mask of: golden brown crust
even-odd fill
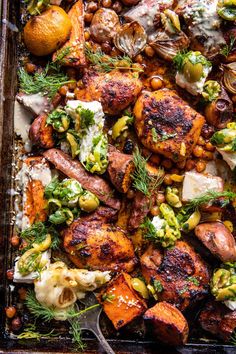
[[[140,80],[131,72],[122,72],[118,70],[113,70],[108,73],[99,73],[92,70],[86,70],[83,77],[83,81],[85,88],[77,93],[76,98],[88,101],[96,100],[100,101],[103,107],[103,112],[112,115],[116,115],[123,110],[133,103],[140,92],[142,88],[142,84]]]
[[[30,139],[34,145],[36,145],[42,148],[48,149],[53,147],[54,145],[53,132],[53,127],[50,125],[46,125],[47,115],[48,114],[43,113],[36,118],[32,124],[29,131],[29,135]]]
[[[159,302],[153,307],[147,310],[144,315],[144,318],[151,326],[155,336],[165,343],[175,346],[182,345],[187,342],[189,330],[187,321],[179,310],[174,306],[166,302]]]
[[[177,241],[174,248],[162,250],[151,245],[140,259],[142,269],[142,273],[145,279],[149,283],[153,283],[154,280],[158,280],[164,289],[158,294],[158,299],[167,301],[173,304],[182,311],[192,303],[205,297],[208,293],[208,287],[210,276],[207,266],[205,263],[189,244],[183,241]]]
[[[135,118],[135,128],[138,136],[143,145],[153,152],[161,154],[175,161],[180,161],[186,159],[191,153],[193,148],[196,144],[205,121],[204,117],[193,109],[172,90],[164,89],[153,92],[144,92],[138,99],[135,104],[134,110]],[[175,136],[168,139],[164,138],[170,134]]]
[[[102,221],[91,221],[86,218],[80,218],[72,223],[63,233],[64,241],[64,247],[69,257],[78,268],[88,268],[94,270],[99,270],[104,271],[106,270],[131,272],[134,268],[137,262],[134,252],[134,249],[131,241],[129,240],[124,231],[117,227],[110,224],[103,223]]]

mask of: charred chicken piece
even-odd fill
[[[182,345],[187,342],[189,330],[187,321],[179,310],[174,306],[164,301],[158,303],[153,307],[147,310],[144,315],[144,318],[146,322],[152,329],[153,334],[159,339],[163,342],[174,346]]]
[[[36,118],[32,124],[29,131],[29,137],[33,144],[38,146],[39,147],[43,148],[48,149],[52,148],[54,146],[53,131],[53,127],[49,125],[46,124],[47,118],[47,114],[43,113]]]
[[[211,252],[211,253],[224,262],[236,261],[236,243],[234,238],[230,231],[226,227],[223,223],[219,222],[211,222],[207,223],[203,223],[198,225],[195,229],[195,234],[198,238]]]
[[[103,107],[103,112],[112,115],[118,114],[132,103],[133,103],[140,92],[142,88],[142,82],[134,76],[133,72],[122,72],[118,70],[113,70],[108,73],[100,73],[93,70],[86,70],[82,80],[84,84],[84,89],[82,89],[77,93],[76,98],[87,101],[91,101],[95,100],[100,101]]]
[[[132,243],[120,228],[108,223],[104,222],[104,218],[95,213],[95,220],[91,219],[91,216],[87,217],[83,217],[75,221],[63,232],[64,242],[64,247],[71,261],[79,268],[88,268],[92,270],[102,270],[121,271],[132,272],[137,261],[134,253],[134,249]]]
[[[141,261],[142,273],[145,279],[148,283],[155,284],[155,281],[158,281],[161,287],[162,291],[158,293],[158,299],[162,301],[164,300],[173,304],[180,310],[182,311],[188,307],[192,303],[205,297],[208,293],[208,285],[210,278],[209,272],[206,264],[194,250],[190,245],[183,241],[177,241],[174,248],[162,250],[163,249],[154,248],[154,246],[150,246],[142,256],[140,260]]]
[[[223,304],[218,302],[212,302],[207,303],[205,307],[201,312],[199,317],[199,321],[202,328],[208,332],[220,338],[226,342],[229,341],[231,336],[236,328],[236,311],[232,311]]]
[[[102,201],[109,206],[115,209],[120,209],[120,202],[113,194],[113,190],[108,182],[107,182],[100,177],[93,175],[86,171],[78,160],[74,160],[68,155],[58,149],[50,149],[44,152],[44,157],[53,164],[54,164],[56,168],[69,177],[75,179],[81,183],[82,187],[88,190],[93,193]]]
[[[196,144],[205,121],[203,116],[194,110],[173,91],[167,89],[164,89],[153,92],[144,92],[138,99],[135,104],[134,110],[135,118],[135,127],[137,134],[143,145],[153,152],[161,154],[175,161],[180,161],[186,159],[191,153],[193,148]]]
[[[150,196],[145,196],[142,192],[138,191],[136,191],[131,207],[131,213],[128,226],[129,230],[134,230],[138,228],[142,223],[152,207],[155,203],[156,195],[154,194]]]
[[[127,192],[130,187],[132,182],[132,178],[131,176],[134,170],[133,156],[131,155],[123,154],[113,146],[111,144],[109,147],[109,158],[108,156],[109,162],[108,168],[107,170],[110,180],[117,190],[122,193],[127,193]]]

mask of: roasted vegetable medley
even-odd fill
[[[131,333],[135,325],[140,328],[138,339],[151,338],[173,346],[185,345],[189,338],[206,339],[236,344],[236,67],[236,1],[232,0],[76,0],[24,0],[22,6],[22,38],[23,50],[19,54],[19,91],[16,97],[15,116],[16,148],[15,205],[14,234],[10,240],[15,253],[14,268],[8,271],[9,282],[13,281],[21,307],[11,304],[5,310],[10,330],[20,339],[50,337],[55,332],[43,333],[37,332],[37,320],[50,321],[69,321],[73,343],[83,349],[78,317],[90,308],[82,310],[80,300],[89,292],[95,292],[98,304],[103,309],[110,332]],[[22,315],[22,310],[30,314],[26,322]]]

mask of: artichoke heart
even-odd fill
[[[154,35],[152,37],[152,41],[149,43],[160,57],[166,60],[171,61],[176,56],[178,52],[182,51],[187,48],[188,48],[190,42],[188,38],[185,33],[181,31],[174,33],[168,33],[164,31],[159,31]]]
[[[223,73],[223,81],[226,88],[228,92],[233,93],[231,94],[236,94],[236,62],[233,62],[228,64],[222,65]]]
[[[145,46],[147,41],[147,37],[146,33],[144,29],[138,22],[134,21],[133,22],[123,25],[116,35],[114,41],[115,46],[122,52],[126,54],[130,57],[133,58],[143,50]]]

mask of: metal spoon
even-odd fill
[[[103,335],[101,331],[99,321],[102,310],[101,306],[98,306],[81,315],[79,318],[81,330],[88,330],[92,332],[96,337],[100,343],[100,344],[104,350],[107,354],[115,354],[115,353],[112,349]],[[85,306],[86,308],[96,304],[98,303],[96,296],[92,292],[87,294],[85,298],[80,300]]]

